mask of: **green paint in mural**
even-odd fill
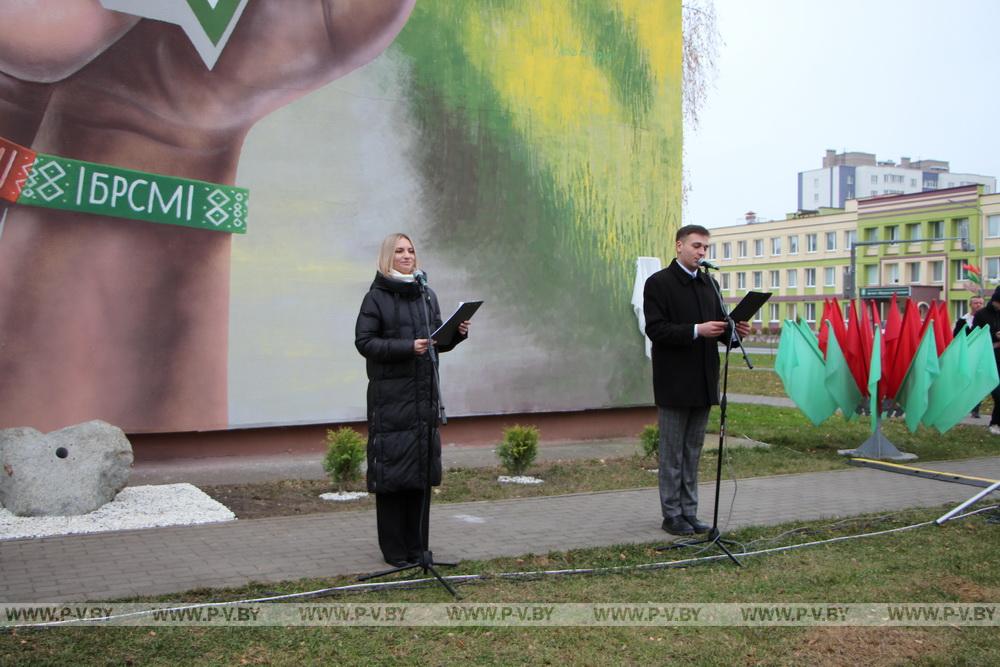
[[[239,0],[217,0],[213,6],[206,0],[187,0],[188,4],[213,45],[217,45],[222,36],[232,21],[239,6]]]

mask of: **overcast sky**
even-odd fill
[[[767,219],[781,219],[797,206],[797,172],[821,167],[824,150],[875,152],[878,159],[942,159],[950,162],[951,171],[1000,176],[1000,0],[755,0],[714,0],[721,39],[717,77],[696,129],[686,128],[686,167],[690,185],[684,222],[714,227],[739,223],[748,209]]]

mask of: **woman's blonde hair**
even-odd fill
[[[386,236],[381,245],[377,263],[379,272],[386,276],[389,276],[393,267],[393,260],[396,246],[400,239],[405,239],[412,245],[414,244],[408,235],[401,233],[394,233]],[[419,260],[414,247],[414,272],[419,266]]]

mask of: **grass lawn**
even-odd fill
[[[1000,665],[996,628],[948,627],[663,627],[511,628],[474,626],[470,627],[214,628],[85,628],[0,632],[0,664],[140,664],[144,665],[217,664],[505,664],[889,665]],[[543,602],[670,603],[743,602],[820,602],[996,603],[1000,598],[1000,568],[995,567],[1000,531],[987,513],[948,524],[746,559],[741,569],[724,560],[688,568],[513,580],[493,578],[458,587],[464,602],[538,603]],[[491,573],[571,567],[602,567],[646,563],[673,557],[655,552],[650,545],[629,545],[463,563],[454,573]],[[816,522],[738,531],[730,535],[756,549],[898,527],[937,518],[945,507],[835,523]],[[232,590],[205,590],[155,600],[187,602],[249,598],[350,583],[340,579],[251,586]],[[406,590],[342,594],[323,601],[355,603],[450,602],[448,594],[437,585]]]

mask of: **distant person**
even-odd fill
[[[653,387],[660,431],[659,450],[659,490],[663,530],[674,535],[687,535],[707,532],[712,528],[698,519],[698,468],[710,407],[718,404],[719,361],[718,342],[731,340],[730,331],[711,277],[699,270],[699,261],[705,257],[709,243],[709,230],[699,225],[686,225],[677,231],[675,239],[676,257],[666,268],[647,278],[644,289],[645,332],[652,342]],[[735,331],[742,337],[750,332],[749,322],[737,322]]]
[[[984,325],[988,326],[994,350],[995,361],[1000,370],[1000,287],[997,287],[992,296],[988,306],[980,308],[975,314],[972,321],[972,328],[977,328]],[[989,432],[994,435],[1000,435],[1000,384],[991,391],[993,407],[989,428]]]
[[[967,334],[972,332],[972,324],[975,313],[984,307],[984,301],[983,297],[977,295],[969,298],[969,310],[957,320],[953,332],[953,337],[959,335],[964,329]],[[971,416],[978,419],[980,416],[980,409],[981,403],[977,403],[971,412]]]
[[[368,387],[367,391],[368,447],[367,488],[376,498],[378,540],[385,561],[395,567],[420,562],[428,535],[428,525],[423,521],[425,504],[431,501],[425,490],[441,483],[442,473],[440,437],[438,431],[438,399],[433,365],[428,350],[433,343],[426,334],[442,325],[437,297],[429,287],[422,288],[414,276],[419,266],[412,241],[404,233],[388,235],[382,242],[375,279],[363,300],[356,324],[356,348],[367,360]],[[437,347],[438,352],[448,351],[467,337],[470,322],[460,323],[458,340],[452,345]],[[424,288],[427,295],[426,303],[421,299]]]

